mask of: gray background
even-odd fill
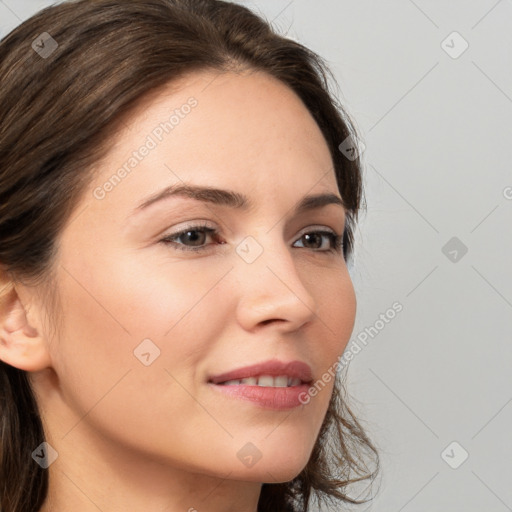
[[[495,512],[512,511],[512,403],[512,339],[512,273],[510,266],[512,243],[512,143],[512,5],[511,1],[329,0],[238,1],[265,16],[279,31],[312,48],[327,60],[340,86],[340,97],[358,127],[366,148],[362,155],[368,209],[358,226],[355,263],[351,270],[358,298],[356,325],[349,346],[366,332],[368,339],[349,365],[348,382],[352,405],[381,454],[383,472],[371,491],[377,497],[358,509],[382,512],[429,512],[434,511]],[[51,1],[43,1],[0,0],[0,37]],[[383,326],[376,321],[398,300],[404,309]]]

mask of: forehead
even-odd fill
[[[164,186],[183,181],[230,188],[236,184],[247,193],[265,190],[269,194],[295,187],[304,195],[317,183],[328,187],[332,192],[337,190],[329,149],[321,132],[313,118],[298,96],[285,84],[263,72],[253,70],[240,73],[222,73],[207,71],[191,74],[147,96],[124,122],[124,128],[115,138],[107,156],[101,164],[91,189],[99,186],[108,189],[105,199],[133,204],[133,198],[153,193]]]

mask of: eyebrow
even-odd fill
[[[146,209],[157,202],[170,197],[186,197],[199,201],[227,207],[245,212],[254,208],[254,203],[246,196],[238,192],[234,191],[211,187],[187,184],[178,184],[169,186],[149,197],[136,207],[132,213],[135,214]],[[311,210],[320,208],[331,204],[338,205],[345,209],[344,201],[337,195],[330,193],[321,193],[303,197],[295,208],[295,214],[299,214]]]

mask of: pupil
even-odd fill
[[[190,230],[192,231],[187,231],[186,235],[189,236],[190,236],[191,232],[193,235],[195,232],[196,236],[194,237],[192,234],[190,242],[191,241],[193,242],[197,242],[197,237],[198,239],[197,233],[199,233],[199,232],[195,230]],[[201,245],[200,243],[199,245]]]
[[[313,238],[317,238],[320,236],[316,234],[311,235],[313,234],[307,234],[303,236],[307,237],[305,238],[310,241]]]

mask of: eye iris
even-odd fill
[[[311,241],[312,238],[318,240],[316,241],[320,240],[320,245],[321,247],[322,239],[321,235],[317,234],[313,233],[315,234],[305,234],[304,237],[308,242]]]
[[[198,238],[197,233],[201,233],[204,238],[205,234],[205,233],[201,231],[197,230],[189,230],[179,236],[182,237],[187,237],[192,233],[196,233],[196,237],[192,235],[191,240],[189,237],[188,241],[190,241],[193,243],[197,242]],[[200,243],[196,245],[201,245],[205,242],[203,241]],[[199,236],[199,239],[201,239],[201,236]]]

